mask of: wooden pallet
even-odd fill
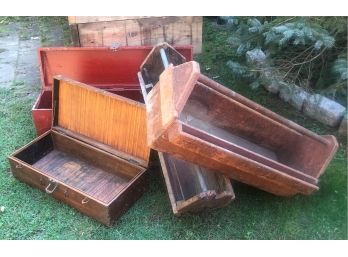
[[[156,17],[144,16],[69,16],[69,22],[75,47],[76,46],[95,46],[116,46],[120,45],[125,46],[150,45],[155,45],[161,42],[167,42],[173,45],[193,45],[194,53],[201,53],[202,47],[202,28],[203,20],[201,16],[160,16]]]

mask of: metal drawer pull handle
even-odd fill
[[[58,184],[56,181],[51,180],[47,187],[45,188],[45,192],[48,194],[52,194],[55,190],[57,188]],[[54,186],[52,189],[48,189],[53,186]]]
[[[90,199],[87,197],[86,197],[80,202],[83,204],[84,204],[88,203]]]
[[[23,166],[21,164],[17,164],[16,167],[17,169],[21,169]]]

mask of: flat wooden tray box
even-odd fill
[[[147,116],[148,142],[151,147],[159,151],[166,152],[188,161],[213,170],[219,171],[233,179],[256,187],[274,194],[286,196],[297,194],[309,194],[318,189],[318,178],[322,174],[337,150],[337,142],[334,136],[320,136],[282,117],[230,90],[201,74],[198,62],[188,62],[178,66],[170,66],[161,74],[159,82],[147,96]]]
[[[144,105],[138,102],[68,79],[59,77],[54,80],[53,93],[53,124],[52,129],[37,138],[11,155],[9,159],[12,171],[16,178],[42,190],[60,200],[107,225],[110,225],[142,195],[146,188],[146,176],[150,149],[146,145],[146,122]]]
[[[208,208],[216,208],[223,207],[230,203],[235,197],[231,183],[227,177],[216,172],[212,171],[162,152],[158,152],[162,170],[173,212],[176,216],[189,212],[196,212],[204,210]],[[186,62],[186,58],[179,53],[167,43],[161,43],[154,47],[142,64],[138,76],[145,103],[148,92],[150,92],[158,80],[160,75],[164,71],[164,66],[160,52],[165,55],[165,62],[177,65]]]
[[[141,64],[152,48],[151,46],[130,46],[128,47],[120,47],[116,49],[107,47],[66,47],[38,48],[38,55],[42,89],[40,94],[33,106],[32,111],[33,120],[37,131],[37,135],[40,135],[47,131],[51,128],[52,112],[52,85],[53,77],[57,75],[62,75],[70,78],[114,93],[138,101],[143,101],[137,77],[137,73]],[[192,46],[179,46],[175,48],[189,60],[192,60]]]

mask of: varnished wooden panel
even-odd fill
[[[99,90],[83,84],[61,79],[59,82],[58,98],[57,123],[58,126],[68,130],[82,135],[97,141],[142,160],[147,161],[149,154],[149,149],[146,142],[146,122],[145,107],[140,103]]]

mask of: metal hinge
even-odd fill
[[[133,164],[139,165],[141,164],[133,159],[128,159],[128,163],[129,162]]]
[[[61,130],[59,130],[59,133],[65,136],[69,136],[67,133]]]
[[[59,126],[55,127],[52,127],[52,131],[53,130],[64,136],[70,137],[69,136],[64,130],[63,130],[59,128]]]
[[[153,84],[151,83],[147,84],[145,86],[146,89],[153,88]]]

